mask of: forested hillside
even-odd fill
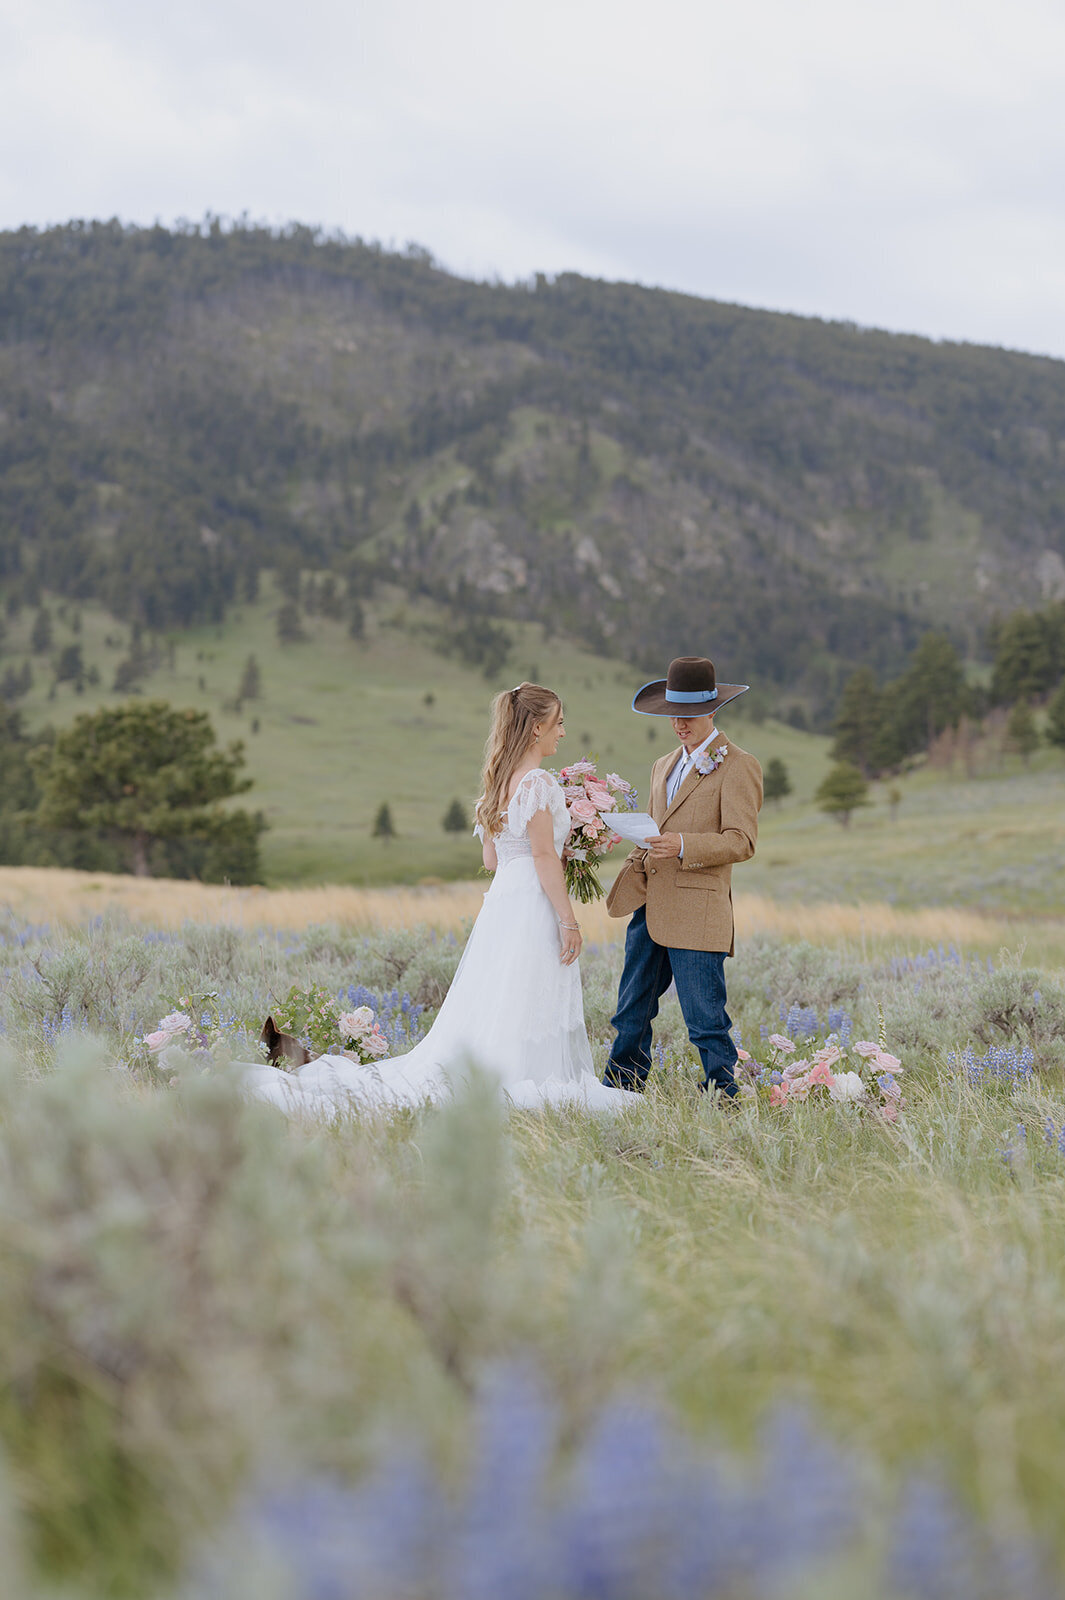
[[[894,674],[927,627],[946,628],[969,656],[981,653],[993,617],[1065,595],[1065,363],[986,348],[942,344],[567,275],[518,286],[468,283],[443,271],[420,249],[401,254],[295,227],[278,232],[216,223],[173,230],[86,224],[0,235],[0,578],[9,606],[36,605],[41,590],[98,600],[152,630],[221,618],[233,602],[254,598],[262,569],[319,574],[333,605],[368,608],[380,578],[452,605],[457,627],[484,617],[539,619],[651,672],[680,649],[711,649],[722,673],[770,685],[777,706],[800,699],[823,719],[855,664]]]

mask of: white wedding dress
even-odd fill
[[[538,767],[523,777],[509,803],[501,833],[495,838],[497,869],[447,995],[428,1034],[408,1053],[363,1066],[343,1056],[325,1055],[291,1073],[267,1066],[247,1066],[244,1081],[249,1092],[290,1112],[330,1117],[358,1110],[421,1104],[446,1098],[474,1068],[494,1079],[513,1105],[533,1108],[562,1103],[617,1110],[634,1103],[628,1092],[603,1086],[595,1075],[584,1019],[579,966],[562,964],[557,916],[539,881],[527,835],[528,821],[541,810],[550,811],[555,849],[560,853],[570,830],[564,796],[556,779]]]

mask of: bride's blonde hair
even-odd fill
[[[482,793],[475,810],[476,821],[483,827],[486,837],[498,834],[502,828],[510,785],[517,767],[537,737],[535,730],[538,724],[542,728],[561,711],[561,701],[554,692],[537,684],[523,682],[511,690],[500,693],[493,699],[490,732],[486,743],[482,779]]]

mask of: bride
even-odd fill
[[[595,1074],[585,1025],[578,959],[583,939],[567,892],[561,853],[570,829],[562,788],[540,763],[554,754],[565,732],[561,702],[554,691],[526,682],[495,697],[476,816],[486,870],[495,874],[448,992],[429,1034],[406,1055],[363,1065],[339,1055],[325,1055],[291,1073],[267,1066],[247,1067],[245,1081],[251,1093],[290,1111],[329,1116],[355,1108],[415,1105],[447,1096],[473,1066],[493,1077],[513,1104],[530,1107],[563,1102],[592,1107],[631,1107],[632,1096],[601,1084]]]

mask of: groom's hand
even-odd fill
[[[649,846],[649,856],[654,860],[662,860],[681,856],[682,840],[680,833],[663,833],[651,840]]]

